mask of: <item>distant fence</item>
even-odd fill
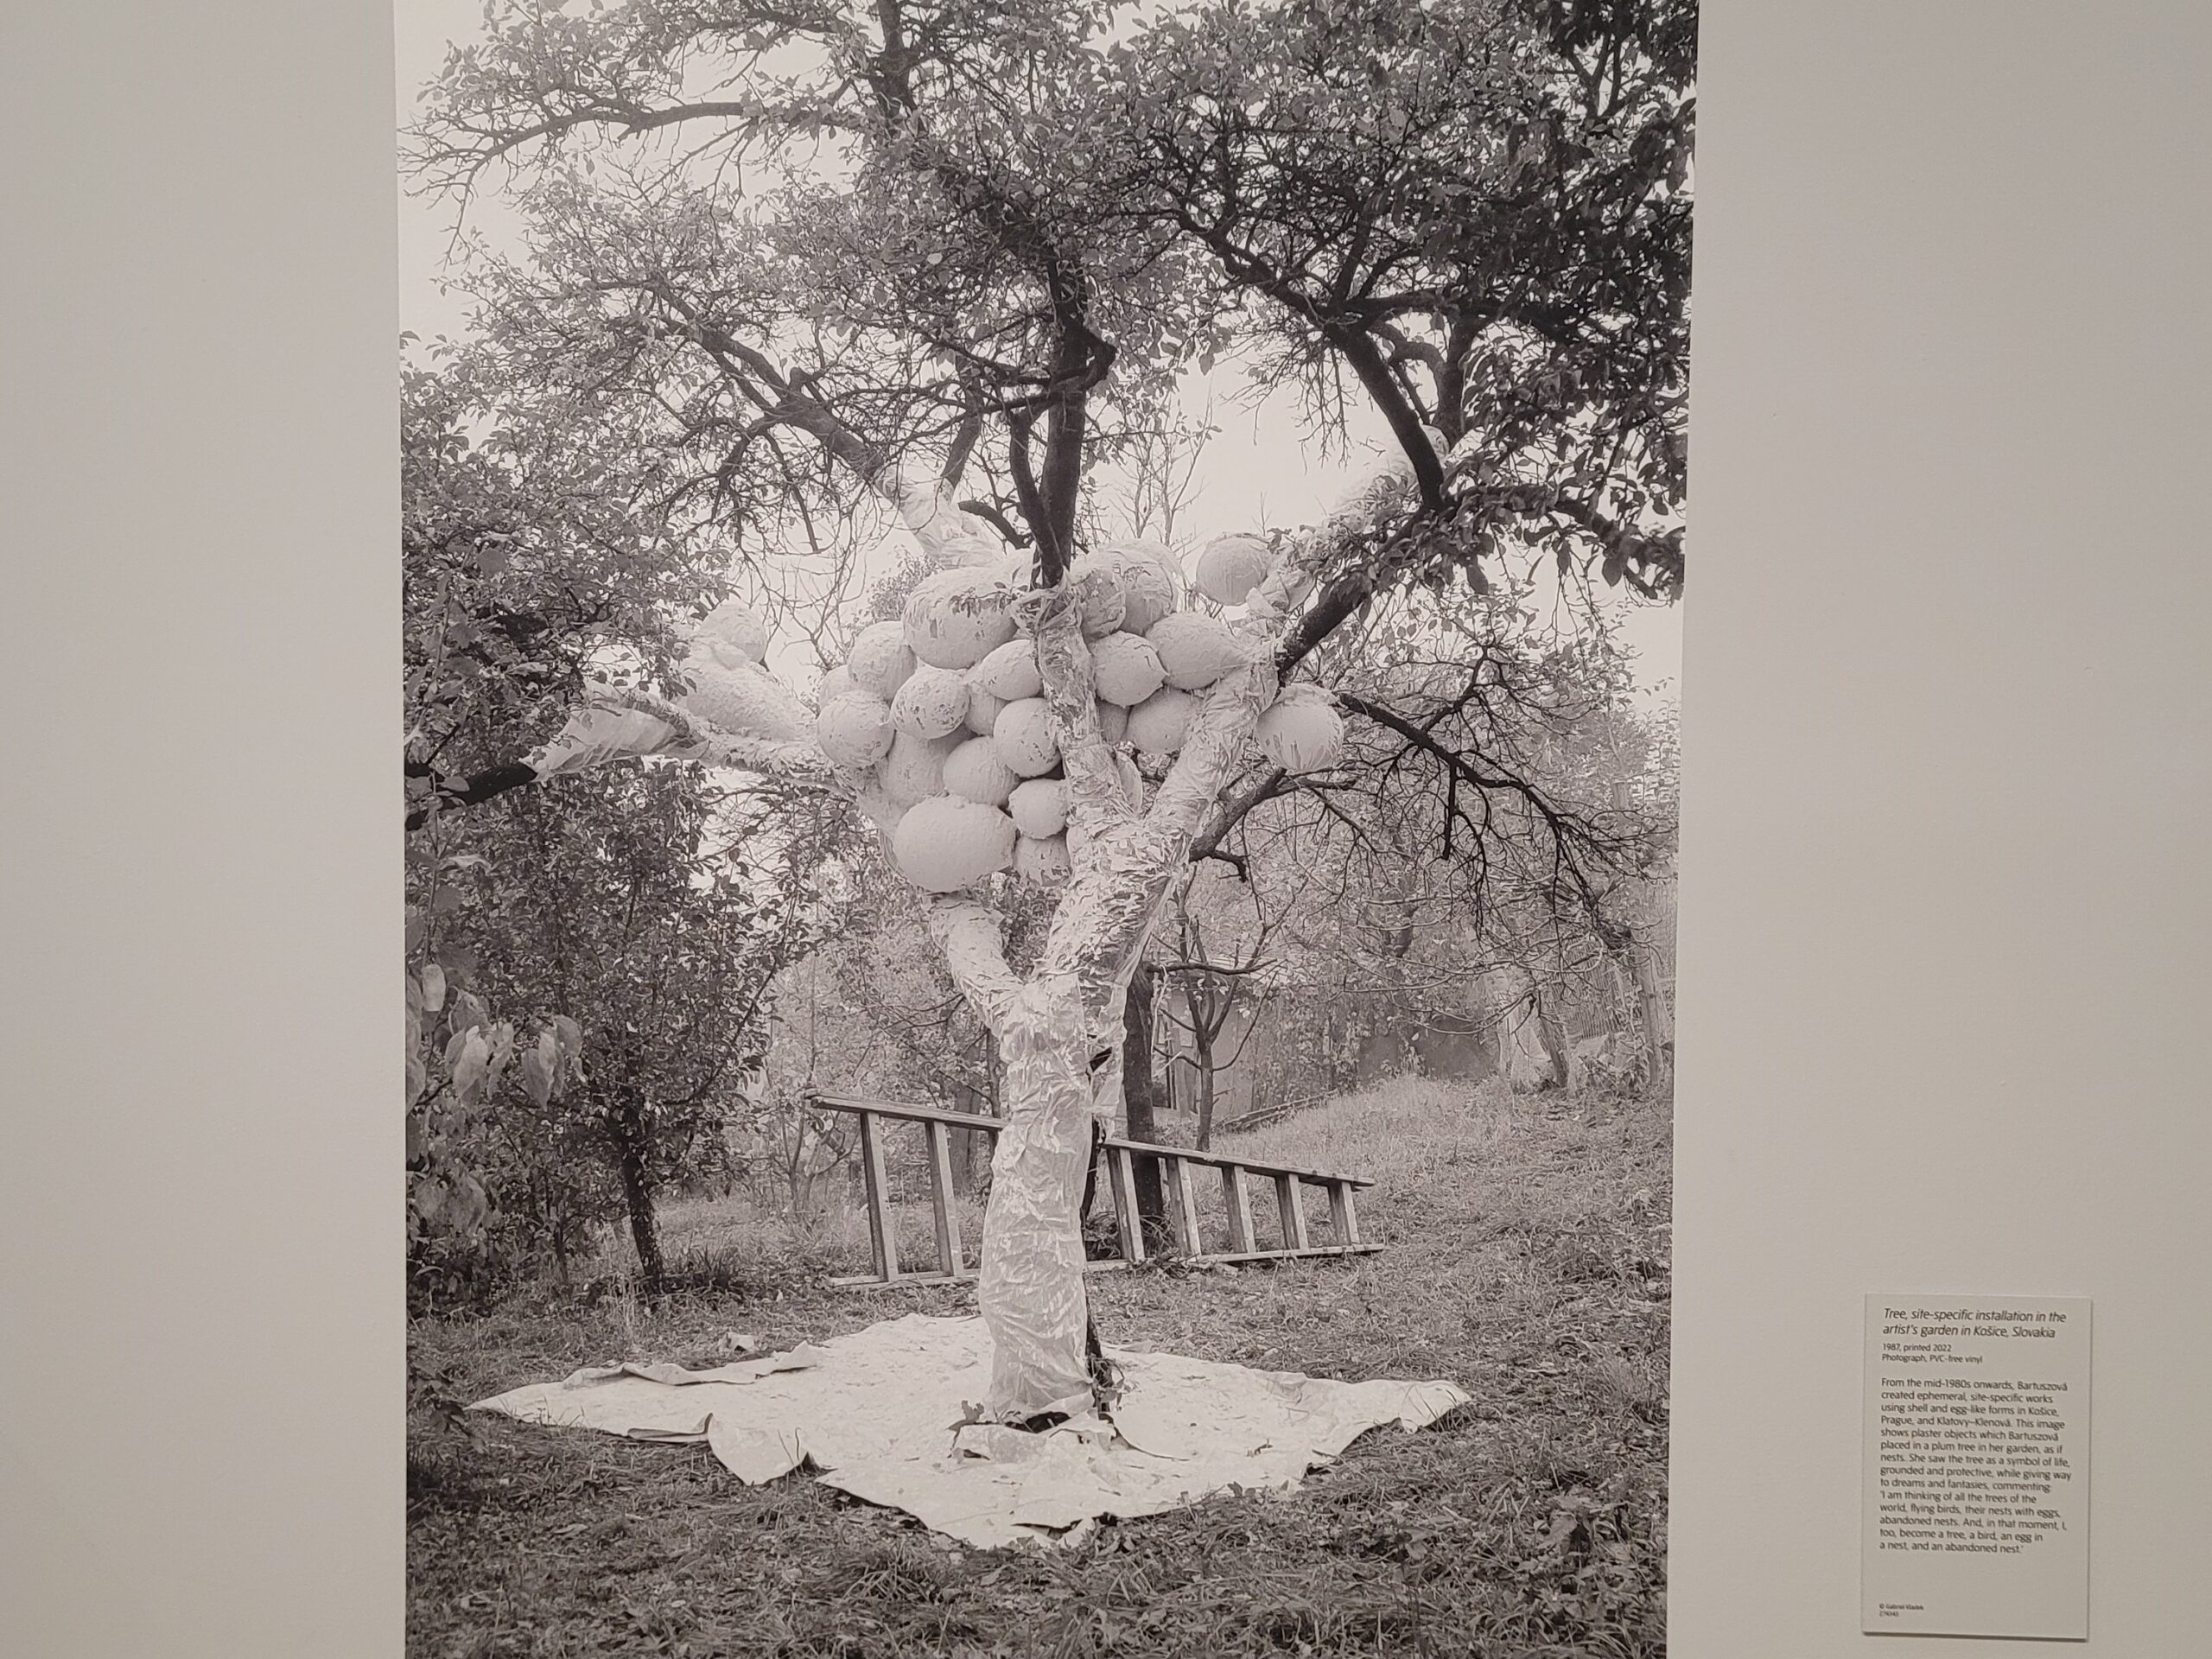
[[[1329,1093],[1318,1093],[1283,1102],[1217,1123],[1213,1127],[1214,1133],[1222,1134],[1252,1129],[1282,1120],[1304,1109],[1335,1097]]]

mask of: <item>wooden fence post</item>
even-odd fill
[[[1250,1254],[1255,1249],[1252,1217],[1243,1179],[1244,1172],[1242,1165],[1228,1164],[1222,1166],[1224,1195],[1229,1212],[1230,1241],[1232,1252]]]
[[[869,1219],[873,1262],[878,1278],[887,1283],[896,1281],[899,1275],[895,1227],[891,1210],[881,1130],[874,1113],[865,1109],[858,1113],[862,1146],[864,1181]]]
[[[953,1182],[948,1128],[941,1122],[929,1122],[924,1124],[931,1158],[932,1196],[937,1247],[940,1268],[948,1277],[962,1277],[964,1268],[957,1198]]]

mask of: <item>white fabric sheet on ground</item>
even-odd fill
[[[1084,1417],[1037,1434],[971,1421],[991,1373],[990,1338],[980,1319],[915,1313],[818,1344],[687,1374],[671,1367],[600,1367],[504,1393],[474,1407],[539,1425],[585,1427],[647,1440],[704,1443],[743,1482],[758,1484],[811,1462],[829,1485],[912,1515],[933,1530],[982,1548],[1065,1537],[1094,1516],[1134,1517],[1175,1509],[1232,1486],[1287,1489],[1369,1429],[1389,1423],[1417,1430],[1471,1397],[1450,1381],[1344,1382],[1162,1354],[1109,1351],[1124,1379],[1111,1424]]]

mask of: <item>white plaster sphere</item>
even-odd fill
[[[1095,640],[1122,627],[1127,609],[1120,563],[1095,552],[1080,555],[1071,565],[1066,577],[1078,603],[1081,631],[1086,639]]]
[[[1039,778],[1020,782],[1009,795],[1007,809],[1013,821],[1024,836],[1042,840],[1059,835],[1067,823],[1066,786],[1063,779]]]
[[[765,661],[771,637],[769,626],[760,611],[746,600],[732,596],[715,607],[690,629],[694,648],[704,647],[728,666],[734,654],[758,664]]]
[[[994,723],[994,739],[1004,764],[1023,777],[1039,777],[1050,771],[1058,760],[1058,747],[1052,728],[1048,706],[1042,697],[1034,697],[1009,702]]]
[[[1172,754],[1181,748],[1190,724],[1198,708],[1198,699],[1189,692],[1166,685],[1144,702],[1129,710],[1126,740],[1140,750],[1154,754]]]
[[[1012,864],[1018,835],[1011,820],[995,807],[951,796],[936,796],[914,804],[899,818],[890,836],[893,861],[910,881],[928,893],[950,893],[971,887]]]
[[[1274,764],[1294,774],[1323,770],[1336,764],[1343,753],[1345,724],[1329,692],[1307,682],[1285,687],[1275,701],[1260,717],[1254,734],[1263,751]]]
[[[1006,703],[974,682],[971,672],[968,685],[968,707],[964,722],[967,729],[979,735],[988,736],[992,733],[997,715]]]
[[[1181,601],[1182,576],[1179,564],[1172,550],[1162,543],[1134,538],[1105,544],[1101,555],[1119,570],[1124,605],[1122,629],[1141,635],[1178,608]]]
[[[1264,537],[1243,533],[1233,533],[1212,537],[1199,552],[1196,571],[1196,588],[1207,597],[1224,606],[1241,606],[1265,577],[1274,554]]]
[[[905,641],[921,662],[943,669],[963,670],[974,666],[996,647],[1012,639],[1016,629],[1011,609],[1014,594],[989,569],[963,566],[936,571],[923,578],[907,599],[902,621]]]
[[[1158,654],[1167,686],[1190,692],[1208,687],[1244,662],[1244,649],[1224,622],[1198,612],[1179,612],[1161,620],[1145,637]]]
[[[884,700],[855,691],[824,702],[817,715],[815,728],[817,745],[834,764],[847,767],[870,767],[887,753],[894,739],[889,705]]]
[[[916,659],[906,643],[902,625],[891,620],[870,624],[855,636],[846,666],[855,685],[888,702],[916,667]]]
[[[931,739],[918,738],[905,732],[895,732],[889,751],[880,764],[878,774],[889,798],[903,807],[943,792],[943,771],[945,760],[964,738],[957,734]]]
[[[970,671],[970,681],[1004,702],[1041,695],[1044,683],[1037,658],[1037,649],[1034,639],[1020,638],[998,646],[980,661]]]
[[[1062,836],[1040,838],[1022,835],[1016,841],[1013,859],[1013,871],[1020,879],[1044,888],[1055,888],[1065,886],[1072,877],[1072,862],[1066,839]]]
[[[1156,649],[1145,639],[1135,633],[1115,632],[1092,642],[1091,649],[1095,688],[1100,701],[1128,708],[1145,701],[1165,683],[1166,671]]]
[[[944,760],[942,775],[944,788],[951,795],[989,805],[1004,806],[1022,779],[1004,764],[991,737],[974,736],[961,743]]]
[[[896,729],[920,738],[938,738],[956,731],[964,724],[969,705],[969,690],[963,677],[957,671],[925,664],[918,666],[889,702],[890,717]]]

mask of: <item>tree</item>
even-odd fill
[[[836,922],[811,873],[831,842],[806,797],[757,778],[741,791],[717,786],[694,765],[661,763],[562,782],[547,799],[496,798],[536,773],[501,760],[560,727],[588,676],[618,672],[671,690],[684,683],[685,619],[705,611],[722,583],[660,493],[667,480],[636,453],[593,441],[550,392],[500,398],[498,425],[481,429],[483,360],[451,353],[441,371],[412,371],[403,380],[403,564],[408,798],[410,1236],[423,1272],[450,1276],[470,1255],[549,1248],[561,1266],[607,1210],[626,1214],[645,1283],[657,1288],[664,1273],[653,1215],[656,1192],[709,1168],[764,1033],[756,1017],[770,974]]]
[[[730,489],[863,535],[872,504],[896,514],[933,564],[1002,563],[1013,544],[1034,588],[1017,622],[1034,645],[1069,808],[1072,875],[1031,962],[1011,960],[990,887],[934,899],[930,928],[957,986],[999,1042],[1010,1113],[996,1153],[982,1292],[997,1353],[989,1407],[1010,1421],[1071,1408],[1090,1394],[1075,1201],[1088,1160],[1094,1094],[1114,1098],[1128,989],[1151,925],[1222,805],[1238,811],[1248,741],[1288,674],[1333,684],[1360,656],[1377,606],[1408,589],[1488,594],[1516,560],[1667,596],[1680,588],[1693,13],[1688,5],[1440,3],[1201,4],[1134,21],[1107,4],[708,2],[569,14],[550,5],[495,8],[486,41],[456,52],[434,89],[416,152],[424,178],[464,192],[505,164],[531,228],[531,257],[479,267],[487,337],[518,377],[633,387],[671,383],[664,452]],[[1101,728],[1085,609],[1112,594],[1111,572],[1083,569],[1085,487],[1139,435],[1156,432],[1179,374],[1231,353],[1261,385],[1302,385],[1323,426],[1344,431],[1347,398],[1373,409],[1397,450],[1313,533],[1275,537],[1172,763],[1137,790]],[[650,748],[821,774],[661,695],[610,691],[532,773]],[[1357,691],[1340,705],[1438,767],[1463,801],[1505,798],[1535,832],[1571,842],[1585,828],[1513,771]],[[773,526],[743,516],[734,528],[765,562]]]
[[[1205,919],[1192,903],[1191,884],[1186,884],[1177,906],[1178,959],[1159,964],[1154,970],[1173,987],[1169,1019],[1191,1038],[1197,1084],[1196,1147],[1208,1150],[1214,1125],[1219,1071],[1234,1065],[1244,1041],[1225,1057],[1217,1051],[1232,1017],[1248,1000],[1243,995],[1270,966],[1260,955],[1268,934],[1267,917],[1260,913],[1241,957],[1218,960],[1209,947]]]
[[[582,1155],[607,1172],[626,1218],[645,1289],[658,1292],[666,1274],[657,1223],[658,1200],[673,1185],[720,1171],[729,1124],[747,1113],[767,1039],[765,1001],[777,971],[814,944],[835,917],[814,883],[819,850],[788,817],[764,835],[758,803],[734,800],[690,764],[609,769],[512,802],[469,821],[479,844],[492,849],[471,868],[468,894],[448,920],[474,959],[474,979],[493,1007],[548,1010],[563,1017],[569,1077],[524,1054],[520,1091],[498,1124],[509,1143],[537,1153],[524,1162],[557,1166]]]

